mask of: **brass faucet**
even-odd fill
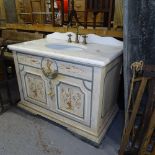
[[[76,24],[76,30],[77,28],[76,34],[75,43],[79,43],[79,26],[80,25]]]
[[[79,26],[77,22],[76,27],[76,31],[75,42],[74,40],[75,43],[79,43]],[[88,36],[86,35],[81,36],[83,37],[83,42],[81,43],[86,45],[87,44],[87,40],[86,40]],[[68,34],[68,43],[71,43],[72,41],[72,37],[71,39],[72,35],[70,34]],[[68,24],[67,27],[67,32],[68,30],[71,25]]]
[[[76,24],[76,29],[77,31],[76,32],[75,43],[79,43],[79,26],[80,25]],[[72,35],[70,34],[67,36],[69,37],[68,42],[71,43],[72,42],[71,39]],[[68,30],[70,26],[71,25],[67,25],[67,32]]]

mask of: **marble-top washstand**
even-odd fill
[[[45,39],[47,38],[43,39],[32,41],[7,46],[12,50],[22,52],[30,54],[45,56],[51,56],[54,58],[58,58],[64,60],[66,59],[70,61],[75,61],[77,62],[91,64],[97,66],[101,66],[101,67],[105,66],[116,58],[122,54],[123,48],[122,46],[115,46],[109,45],[95,44],[89,43],[85,45],[81,44],[69,43],[67,43],[67,41],[55,39]],[[58,48],[51,45],[69,46],[71,47],[64,47],[64,50],[60,49],[62,48],[55,49]]]
[[[82,44],[68,43],[67,34],[53,33],[55,34],[48,35],[47,38],[33,41],[26,42],[8,46],[13,52],[18,80],[21,100],[18,105],[20,107],[34,114],[40,115],[66,127],[73,132],[95,143],[99,144],[101,141],[118,110],[116,102],[120,76],[120,72],[122,65],[122,55],[123,43],[113,38],[107,37],[101,37],[94,35],[88,35],[87,42],[89,43],[85,45]],[[76,35],[72,33],[73,41]],[[78,39],[82,42],[82,40]]]

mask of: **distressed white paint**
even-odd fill
[[[115,51],[113,47],[105,47],[94,44],[87,47],[90,51],[83,51],[84,55],[75,51],[71,53],[64,53],[57,51],[46,49],[44,46],[46,42],[45,39],[24,44],[11,45],[8,47],[14,51],[14,57],[19,86],[21,102],[17,105],[35,114],[38,114],[43,116],[65,126],[70,130],[87,138],[99,144],[117,111],[116,101],[118,84],[119,82],[119,74],[121,66],[121,49]],[[54,73],[56,73],[55,77],[49,76]],[[40,42],[40,49],[36,47]],[[72,60],[70,56],[74,57]]]

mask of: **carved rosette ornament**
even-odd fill
[[[42,71],[45,76],[46,77],[50,79],[52,79],[56,78],[58,74],[58,70],[56,62],[53,60],[48,58],[44,58],[42,62]]]

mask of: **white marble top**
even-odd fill
[[[65,41],[53,39],[39,39],[41,40],[37,40],[21,43],[12,45],[8,45],[8,48],[11,50],[28,54],[38,55],[40,56],[49,57],[47,56],[54,58],[75,62],[75,61],[81,63],[88,64],[96,66],[104,67],[116,58],[122,54],[123,48],[122,46],[115,46],[96,44],[90,44],[90,43],[85,45],[72,43],[68,43]],[[71,46],[71,48],[67,48],[63,49],[64,46]],[[60,49],[55,49],[60,46]],[[55,46],[56,44],[56,48]]]

